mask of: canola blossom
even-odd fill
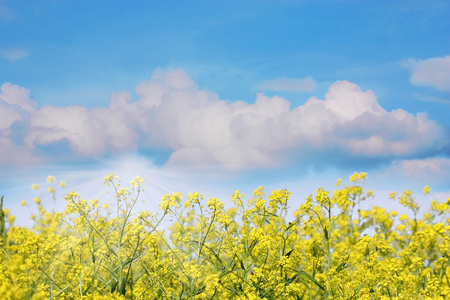
[[[160,212],[133,211],[142,191],[143,179],[136,176],[125,189],[116,175],[110,173],[103,181],[113,192],[115,205],[110,205],[99,199],[87,200],[75,192],[68,193],[64,198],[67,202],[65,210],[60,212],[47,211],[38,197],[32,199],[39,213],[33,216],[34,224],[32,228],[16,226],[14,217],[9,210],[3,207],[3,196],[0,209],[0,299],[266,299],[450,299],[450,198],[441,204],[432,199],[429,210],[419,216],[419,207],[411,190],[390,194],[390,201],[397,201],[411,212],[406,214],[376,206],[366,210],[361,209],[362,202],[375,197],[372,191],[364,191],[363,184],[367,177],[367,173],[353,173],[347,186],[339,179],[333,192],[319,188],[296,207],[292,217],[288,215],[292,194],[285,189],[274,191],[267,195],[261,186],[248,198],[238,190],[231,195],[231,208],[218,198],[205,199],[199,192],[191,193],[186,197],[179,193],[164,195],[159,204]],[[171,219],[170,226],[162,228],[161,223]],[[422,190],[425,196],[431,189],[427,186]],[[56,180],[50,175],[47,180],[50,184]],[[52,188],[48,190],[54,197],[56,190]]]

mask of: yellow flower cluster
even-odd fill
[[[224,202],[216,198],[205,199],[198,192],[189,194],[186,200],[179,192],[162,196],[160,204],[161,214],[143,211],[135,215],[132,210],[139,198],[144,180],[139,177],[132,179],[129,189],[121,187],[119,179],[113,173],[105,177],[104,183],[113,190],[115,205],[99,199],[86,200],[73,191],[66,195],[67,206],[64,212],[50,212],[45,209],[39,196],[33,199],[39,213],[33,216],[34,224],[32,228],[14,226],[15,219],[9,210],[0,206],[0,299],[122,299],[381,299],[450,299],[450,201],[441,203],[432,199],[430,209],[420,217],[417,203],[411,190],[404,191],[398,198],[399,203],[411,211],[411,216],[377,206],[365,210],[361,209],[361,202],[374,197],[372,190],[364,191],[362,185],[367,178],[367,173],[354,173],[349,179],[349,185],[338,179],[336,191],[327,192],[322,187],[297,206],[293,216],[288,216],[288,206],[292,194],[285,189],[271,192],[267,198],[263,188],[259,187],[248,201],[242,201],[246,197],[237,190],[231,197],[232,207],[227,208]],[[422,191],[427,196],[431,190],[427,185]],[[50,175],[46,180],[52,184],[56,179]],[[391,201],[396,201],[396,193],[391,193]],[[51,192],[54,196],[57,192],[53,186]]]

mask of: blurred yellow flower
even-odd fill
[[[406,214],[402,214],[399,216],[399,220],[402,221],[404,221],[408,219],[408,215]]]
[[[391,192],[389,195],[389,199],[394,199],[396,197],[397,193],[395,192]]]
[[[39,205],[40,203],[41,205],[41,199],[38,197],[34,197],[33,200],[35,203]]]
[[[11,215],[9,216],[8,217],[7,222],[12,226],[16,218],[15,216]]]
[[[423,189],[423,193],[424,195],[428,195],[430,193],[431,189],[429,186],[425,186]]]

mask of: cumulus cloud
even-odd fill
[[[30,131],[25,140],[26,144],[31,147],[38,145],[46,145],[55,143],[64,140],[68,141],[73,151],[87,157],[93,157],[105,155],[108,151],[115,152],[133,151],[137,149],[137,144],[138,134],[134,131],[130,119],[132,116],[125,113],[122,109],[110,108],[97,108],[89,109],[79,106],[58,107],[57,106],[45,106],[35,113],[31,119],[31,126]]]
[[[259,87],[262,91],[282,91],[305,92],[311,92],[315,90],[317,84],[312,77],[307,77],[302,79],[292,78],[279,78],[272,80],[263,82]]]
[[[441,57],[431,58],[424,60],[414,60],[412,59],[405,61],[404,66],[410,69],[412,73],[411,77],[411,81],[414,85],[423,86],[429,86],[434,88],[445,92],[450,93],[450,56]]]
[[[22,110],[31,113],[35,112],[36,108],[36,104],[35,101],[31,100],[29,91],[24,88],[8,83],[6,83],[1,86],[0,90],[1,92],[0,96],[0,100],[3,101],[11,106],[18,106]]]
[[[4,49],[0,49],[0,53],[4,59],[8,60],[13,62],[26,57],[30,54],[26,51],[22,49],[12,48],[6,48]]]
[[[171,153],[166,163],[167,166],[216,167],[236,170],[275,167],[295,161],[309,163],[325,162],[329,165],[340,166],[353,159],[360,160],[382,159],[386,160],[412,158],[438,152],[446,146],[443,130],[424,114],[414,115],[400,109],[388,112],[379,105],[375,94],[371,91],[362,91],[356,84],[346,81],[338,81],[332,84],[322,100],[312,96],[305,104],[294,107],[285,99],[277,96],[271,98],[259,92],[253,103],[220,100],[217,94],[199,89],[185,71],[180,69],[167,71],[157,70],[151,78],[138,84],[135,90],[135,98],[128,90],[113,94],[108,107],[87,108],[80,106],[59,107],[48,105],[39,109],[30,101],[28,91],[10,84],[3,84],[0,104],[6,107],[0,126],[3,134],[4,143],[16,141],[16,146],[34,153],[41,147],[62,143],[66,143],[74,155],[82,157],[100,157],[106,154],[163,149]],[[16,122],[22,122],[21,134],[13,134]]]

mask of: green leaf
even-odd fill
[[[0,202],[0,237],[3,243],[0,244],[3,245],[6,241],[6,232],[5,219],[5,215],[3,211],[3,205],[4,195],[2,195]]]
[[[305,272],[301,270],[299,270],[298,273],[306,277],[315,284],[321,289],[325,291],[325,288],[314,278]]]
[[[298,219],[293,222],[289,222],[289,225],[286,227],[285,232],[289,230],[290,228],[294,226],[298,223]]]
[[[287,286],[295,280],[299,275],[300,274],[296,274],[292,277],[287,279],[285,283],[285,286]]]
[[[341,271],[341,270],[346,268],[347,266],[347,262],[346,261],[342,262],[337,268],[336,266],[335,272],[337,273]]]
[[[245,271],[246,270],[242,260],[240,260],[240,264],[241,268]]]
[[[202,293],[206,288],[206,285],[204,285],[204,286],[200,288],[195,290],[194,295],[195,296]]]
[[[289,258],[292,253],[295,249],[293,249],[288,252],[283,255]]]

